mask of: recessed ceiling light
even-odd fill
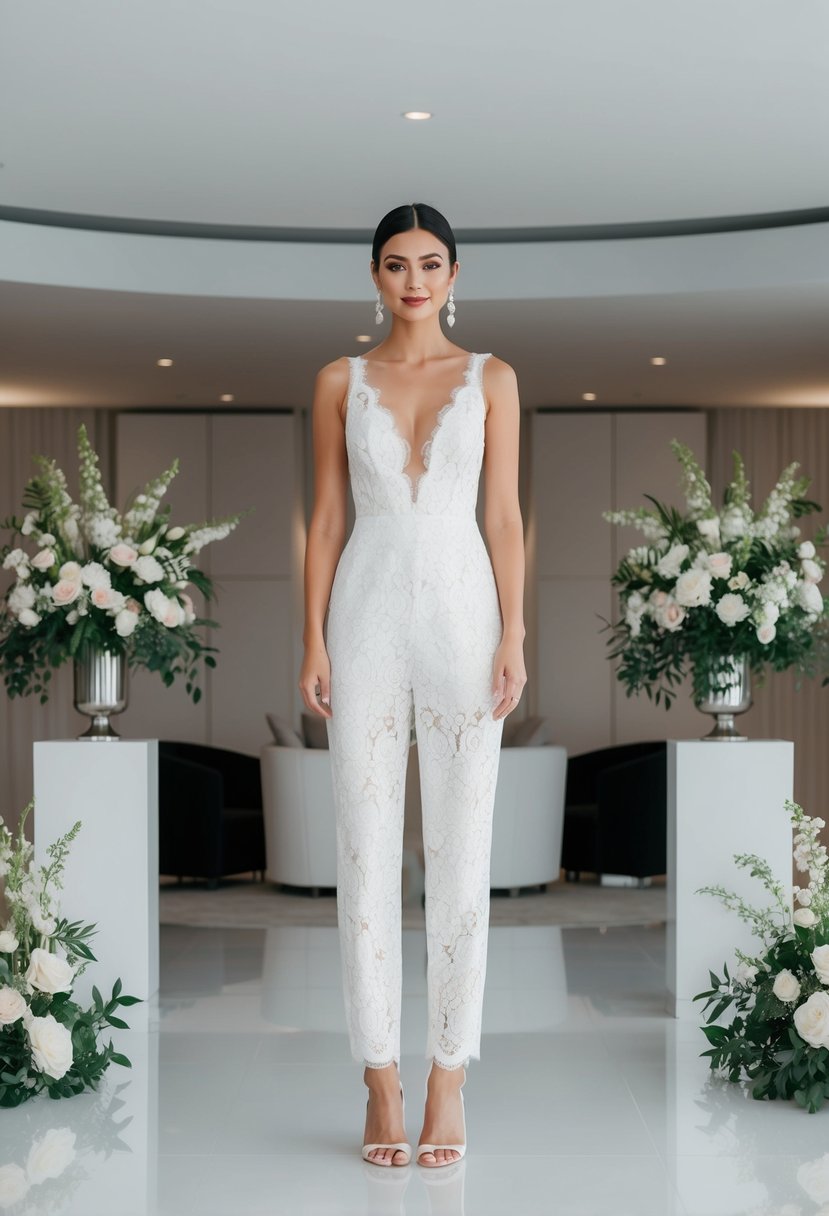
[[[170,358],[162,358],[157,360],[157,365],[161,367],[169,367],[173,365],[173,360]]]
[[[234,401],[234,394],[222,394],[219,401],[226,403],[230,403]]]
[[[371,342],[371,335],[365,334],[357,334],[356,337],[356,341],[362,343]]]
[[[582,398],[585,400],[592,401],[596,400],[596,394],[591,392],[587,392],[582,394]]]
[[[663,365],[667,363],[667,359],[664,357],[657,356],[650,359],[651,364],[656,365]]]
[[[403,117],[412,120],[424,120],[432,117],[432,113],[424,111],[408,111],[403,113]]]

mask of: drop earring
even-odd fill
[[[453,288],[450,288],[447,307],[448,314],[447,319],[447,325],[451,328],[455,323],[455,315],[456,310],[453,295]]]
[[[381,291],[378,289],[377,293],[376,312],[376,324],[381,324],[384,318],[383,311],[383,303]]]

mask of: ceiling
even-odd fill
[[[754,217],[829,208],[829,159],[824,155],[829,118],[829,7],[822,1],[723,0],[715,6],[666,5],[663,0],[582,0],[559,3],[424,0],[414,8],[364,0],[355,6],[312,0],[292,8],[263,0],[146,0],[142,3],[50,0],[26,6],[0,0],[0,221],[40,220],[83,224],[221,225],[223,238],[300,235],[366,241],[383,212],[403,201],[428,201],[446,213],[457,230],[497,242],[500,236],[579,240],[586,225],[611,225],[625,248],[625,225]],[[4,269],[0,259],[0,405],[213,406],[222,393],[234,393],[235,405],[307,405],[316,368],[340,354],[357,352],[356,333],[380,340],[389,328],[375,329],[367,268],[347,299],[306,299],[283,285],[278,299],[212,296],[203,291],[90,289],[78,263],[77,283]],[[741,259],[723,246],[725,269],[734,274],[714,291],[636,290],[542,298],[460,298],[453,340],[467,349],[493,350],[517,368],[524,407],[582,405],[581,393],[592,390],[601,405],[829,405],[829,357],[825,338],[829,274],[745,288]],[[408,122],[399,115],[408,108],[433,110],[430,122]],[[161,355],[175,357],[172,369],[155,367]],[[654,353],[669,358],[665,368],[648,364]],[[170,251],[190,238],[170,234]]]

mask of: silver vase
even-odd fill
[[[694,698],[694,705],[701,711],[715,715],[715,724],[712,730],[702,738],[707,741],[723,741],[728,742],[747,741],[747,736],[740,734],[735,724],[735,715],[746,711],[751,707],[752,699],[750,680],[750,667],[747,655],[723,657],[724,667],[709,676],[709,692],[706,698]]]
[[[121,738],[110,723],[110,715],[122,712],[127,704],[127,694],[128,666],[126,653],[115,654],[87,643],[81,645],[74,660],[74,706],[77,711],[90,716],[92,720],[88,729],[77,737],[108,740]]]

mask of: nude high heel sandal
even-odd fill
[[[394,1144],[380,1143],[370,1143],[362,1146],[362,1158],[370,1164],[386,1168],[390,1165],[401,1168],[410,1164],[412,1151],[411,1145],[407,1142],[399,1142]],[[402,1150],[407,1154],[407,1160],[402,1163],[396,1163],[392,1160],[388,1163],[369,1158],[369,1153],[379,1148],[391,1149],[395,1151]],[[402,1083],[400,1087],[404,1121],[405,1119],[405,1098]],[[369,1095],[367,1106],[370,1099]]]
[[[416,1163],[421,1164],[422,1168],[431,1169],[441,1168],[456,1164],[462,1159],[466,1151],[466,1134],[465,1111],[463,1088],[464,1081],[459,1090],[461,1101],[463,1124],[464,1144],[431,1144],[425,1143],[418,1145]],[[435,1153],[439,1149],[458,1152],[459,1156],[455,1158],[450,1158],[441,1162],[437,1161],[433,1164],[423,1165],[420,1160],[421,1156],[426,1153]],[[426,1098],[428,1098],[428,1078],[425,1086]]]

